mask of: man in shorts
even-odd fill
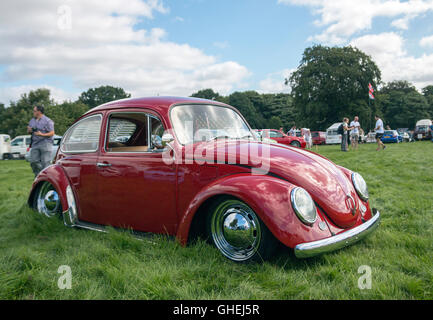
[[[382,136],[383,138],[384,131],[384,127],[382,119],[377,115],[375,115],[376,123],[375,128],[376,136],[375,136],[378,146],[379,147],[375,150],[378,151],[379,151],[382,146],[383,151],[386,147],[381,140]]]

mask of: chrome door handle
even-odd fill
[[[99,167],[111,167],[111,164],[107,163],[97,163],[96,166]]]

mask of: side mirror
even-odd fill
[[[162,142],[166,144],[172,143],[174,140],[174,138],[172,134],[168,133],[164,133],[162,136]]]
[[[165,133],[164,135],[163,133],[162,139],[162,143],[165,145],[169,144],[174,141],[174,139],[173,135],[169,133]]]

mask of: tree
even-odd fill
[[[393,128],[405,127],[406,128],[413,128],[417,120],[431,117],[430,116],[427,98],[417,91],[415,87],[410,83],[406,81],[394,81],[385,85],[380,91],[380,103],[385,123]]]
[[[99,86],[101,87],[93,88],[89,89],[81,94],[79,98],[79,101],[85,104],[91,108],[93,108],[102,104],[113,101],[126,98],[130,98],[131,94],[125,92],[123,88],[116,87],[110,86]]]
[[[264,123],[262,119],[257,116],[257,112],[253,104],[249,99],[248,96],[240,92],[235,92],[229,96],[229,104],[237,108],[242,114],[248,122],[253,128],[263,128]]]
[[[268,120],[267,124],[267,128],[270,129],[277,129],[277,130],[284,126],[280,118],[275,116],[273,116]]]
[[[422,89],[422,91],[424,96],[427,100],[428,105],[429,105],[428,109],[429,109],[430,118],[433,119],[433,85],[430,85]]]
[[[199,98],[224,102],[224,97],[223,97],[218,93],[213,91],[215,90],[211,89],[202,89],[204,90],[199,90],[199,91],[191,95],[191,97]]]
[[[332,123],[340,121],[345,116],[359,115],[364,120],[373,115],[369,112],[368,99],[368,84],[370,83],[375,87],[381,82],[381,72],[371,57],[354,47],[329,47],[317,45],[305,50],[299,66],[289,79],[299,122],[297,126],[305,126],[315,130],[320,129],[322,130]]]
[[[11,107],[0,109],[0,132],[9,134],[13,137],[17,135],[27,134],[27,126],[29,121],[33,116],[32,110],[35,104],[40,104],[46,107],[54,103],[50,96],[50,90],[43,88],[35,90],[22,94],[18,101],[9,103]]]

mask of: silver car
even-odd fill
[[[54,138],[54,140],[52,148],[52,160],[54,160],[56,154],[60,144],[62,137],[62,136],[55,135]],[[30,161],[31,148],[29,147],[25,155],[25,158],[29,163]]]

